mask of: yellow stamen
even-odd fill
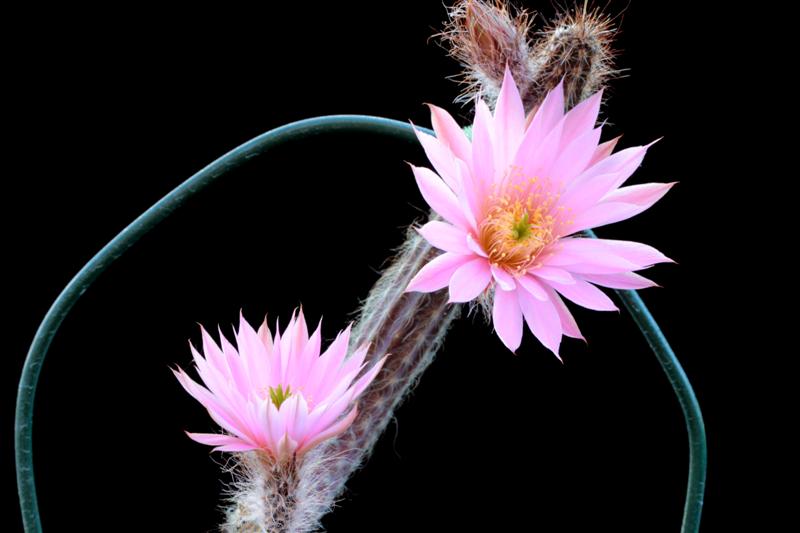
[[[505,188],[504,194],[490,196],[490,203],[480,224],[478,237],[492,264],[502,267],[513,275],[524,275],[535,262],[540,251],[554,239],[557,219],[551,212],[557,197],[542,191],[535,178],[521,184],[517,183]]]

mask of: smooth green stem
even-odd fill
[[[317,135],[341,132],[365,132],[383,134],[411,142],[416,140],[410,124],[382,118],[354,115],[342,115],[307,119],[271,130],[247,142],[218,159],[188,179],[147,210],[122,231],[90,260],[69,283],[54,302],[37,330],[23,368],[18,391],[15,426],[15,443],[18,490],[24,527],[27,533],[42,531],[37,501],[33,464],[33,421],[35,393],[41,368],[52,341],[65,317],[80,297],[106,268],[123,254],[145,234],[150,231],[193,196],[218,179],[248,160],[284,143]],[[690,385],[666,340],[644,305],[634,291],[620,291],[623,300],[658,357],[674,388],[683,408],[690,434],[691,452],[689,488],[683,533],[694,533],[698,528],[705,475],[705,441],[700,411]]]
[[[689,380],[670,345],[643,301],[635,290],[617,290],[616,292],[639,328],[667,376],[681,406],[687,428],[689,443],[689,467],[688,484],[681,533],[697,533],[700,526],[704,495],[707,465],[707,447],[705,429],[701,409]],[[593,238],[598,237],[589,229],[586,234]]]

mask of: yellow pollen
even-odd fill
[[[513,275],[523,275],[536,260],[540,251],[551,242],[554,236],[555,217],[550,214],[555,198],[549,195],[544,195],[539,191],[532,191],[527,195],[513,194],[521,191],[515,190],[510,194],[506,194],[498,198],[494,197],[479,227],[479,239],[492,264],[503,267]]]

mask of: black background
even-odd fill
[[[27,346],[50,303],[79,268],[134,217],[205,164],[253,136],[290,121],[323,114],[368,113],[429,125],[424,101],[448,107],[465,123],[471,116],[469,107],[450,104],[460,88],[447,78],[459,69],[429,37],[440,28],[446,12],[438,1],[415,4],[291,4],[253,10],[228,6],[174,13],[138,10],[26,13],[13,22],[22,30],[11,51],[8,111],[16,129],[7,158],[20,165],[6,181],[4,199],[6,266],[10,271],[6,307],[14,312],[4,338],[2,477],[8,492],[2,517],[13,529],[21,526],[14,504],[11,421],[16,384]],[[197,322],[229,329],[240,309],[255,323],[266,313],[285,319],[300,302],[313,322],[324,314],[327,339],[344,327],[408,224],[421,218],[425,207],[404,161],[427,164],[418,146],[366,136],[342,135],[293,144],[251,163],[200,195],[111,267],[83,297],[63,325],[42,372],[36,406],[35,461],[43,525],[47,531],[84,530],[208,531],[219,522],[220,458],[187,438],[182,430],[212,430],[207,414],[176,383],[167,365],[190,365],[186,338],[197,339]],[[589,344],[564,338],[562,365],[527,333],[515,357],[478,318],[461,318],[422,381],[378,445],[369,464],[352,479],[345,499],[324,524],[329,531],[678,531],[688,462],[681,411],[658,364],[626,314],[574,311]],[[724,244],[715,238],[728,196],[718,162],[737,150],[720,140],[731,131],[724,118],[727,102],[713,96],[724,78],[724,59],[704,25],[712,15],[676,2],[608,2],[621,24],[619,65],[630,70],[608,90],[606,139],[624,132],[623,148],[661,138],[631,182],[680,181],[659,204],[636,218],[598,231],[603,236],[644,241],[679,261],[648,273],[664,287],[643,294],[690,376],[704,410],[709,436],[710,460],[704,531],[721,531],[732,455],[720,430],[724,413],[720,314],[729,311],[726,290],[710,282]],[[550,3],[528,2],[527,7],[552,14]]]

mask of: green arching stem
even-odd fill
[[[673,350],[653,317],[637,292],[633,290],[619,290],[615,291],[639,328],[668,378],[678,399],[683,412],[689,439],[689,469],[688,482],[681,533],[695,533],[699,531],[705,488],[707,464],[707,446],[705,429],[701,410],[693,389]],[[584,232],[590,237],[597,238],[592,230]]]
[[[32,533],[42,532],[38,507],[33,466],[32,436],[35,393],[41,368],[51,343],[61,324],[75,303],[104,270],[145,234],[154,228],[187,200],[224,175],[248,160],[284,143],[316,135],[340,132],[364,132],[388,135],[410,142],[415,142],[415,136],[410,124],[385,118],[355,115],[340,115],[306,119],[271,130],[237,147],[198,172],[161,199],[124,229],[91,259],[68,284],[55,301],[37,330],[23,367],[18,390],[15,426],[15,444],[18,491],[25,532]],[[696,533],[699,527],[706,468],[706,452],[705,435],[699,406],[686,376],[663,335],[647,309],[635,291],[617,291],[658,358],[680,401],[689,430],[690,450],[689,484],[682,533]]]

